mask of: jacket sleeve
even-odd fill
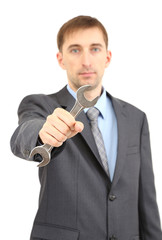
[[[29,159],[29,156],[32,149],[39,144],[38,138],[39,132],[46,120],[46,117],[53,112],[54,109],[51,109],[50,105],[48,103],[48,96],[39,94],[41,95],[31,95],[24,98],[20,104],[19,108],[18,109],[19,125],[13,134],[10,141],[11,149],[14,155],[21,158],[28,160],[32,160],[40,162],[42,160],[40,156],[39,155],[35,155],[34,159]],[[60,148],[59,149],[58,147],[57,152],[59,152]]]
[[[161,230],[159,213],[157,204],[156,199],[156,195],[153,170],[151,153],[150,140],[148,124],[146,115],[144,115],[144,119],[142,128],[141,137],[141,163],[139,189],[139,207],[140,225],[140,229],[142,240],[162,240],[162,234]]]

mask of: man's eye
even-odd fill
[[[99,52],[101,50],[98,48],[93,48],[92,51],[95,52]]]
[[[80,51],[77,49],[72,49],[71,52],[74,53],[78,53]]]

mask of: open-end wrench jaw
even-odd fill
[[[78,89],[77,94],[76,92],[77,97],[76,101],[71,111],[70,110],[71,115],[75,118],[83,109],[92,107],[93,106],[96,104],[99,97],[97,97],[91,101],[87,100],[84,95],[84,92],[91,89],[91,85],[84,85]],[[51,156],[51,152],[53,148],[53,147],[48,144],[44,144],[41,146],[34,147],[29,156],[29,158],[31,158],[36,154],[38,154],[42,156],[42,160],[38,166],[39,167],[43,167],[47,165],[50,161]]]
[[[85,85],[81,87],[80,87],[77,92],[76,94],[77,96],[77,100],[83,108],[83,109],[85,108],[89,108],[93,106],[97,103],[99,97],[98,96],[91,101],[87,100],[84,94],[86,90],[87,91],[89,90],[93,87],[90,85]]]
[[[75,118],[76,116],[80,114],[83,109],[92,107],[93,106],[97,103],[99,97],[97,97],[91,101],[87,100],[84,95],[85,91],[86,91],[91,89],[91,85],[85,85],[81,87],[77,90],[76,97],[77,95],[77,99],[73,107],[70,112],[73,117]]]
[[[51,155],[50,151],[52,148],[53,147],[47,144],[43,144],[43,145],[35,147],[36,148],[33,148],[30,154],[29,158],[31,158],[35,156],[37,154],[39,154],[42,158],[42,160],[38,166],[38,167],[42,167],[47,165],[50,161]]]

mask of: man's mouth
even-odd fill
[[[89,77],[95,74],[95,72],[82,72],[78,74],[85,77]]]

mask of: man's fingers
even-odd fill
[[[57,141],[62,142],[66,141],[67,137],[66,135],[67,133],[66,131],[64,134],[62,129],[62,133],[56,126],[49,125],[47,122],[44,127],[44,131],[48,134],[56,139]],[[64,129],[66,128],[62,128]],[[68,131],[69,133],[69,130]]]
[[[55,108],[54,114],[62,121],[72,130],[74,130],[74,126],[76,122],[74,117],[69,113],[71,112],[68,112],[65,110],[61,108],[57,108],[56,110]]]
[[[55,115],[51,115],[47,117],[47,122],[50,126],[51,124],[51,127],[55,128],[63,134],[66,135],[68,135],[69,131],[71,130],[69,126],[63,121]],[[52,128],[51,129],[52,131]]]
[[[77,134],[83,131],[84,127],[84,124],[82,122],[76,121],[76,123],[74,127],[74,130],[70,132],[72,133],[67,137],[69,138],[73,137]]]
[[[52,136],[44,131],[45,130],[41,130],[39,133],[39,135],[43,143],[46,144],[46,143],[52,146],[57,147],[59,147],[64,143],[59,141],[53,136]]]
[[[76,135],[77,133],[82,131],[84,127],[83,123],[80,122],[75,120],[75,119],[70,113],[63,109],[59,108],[57,108],[52,114],[48,116],[45,123],[39,133],[39,135],[43,143],[46,143],[51,145],[55,147],[61,146],[63,142],[64,142],[68,139],[66,138],[70,138]]]

